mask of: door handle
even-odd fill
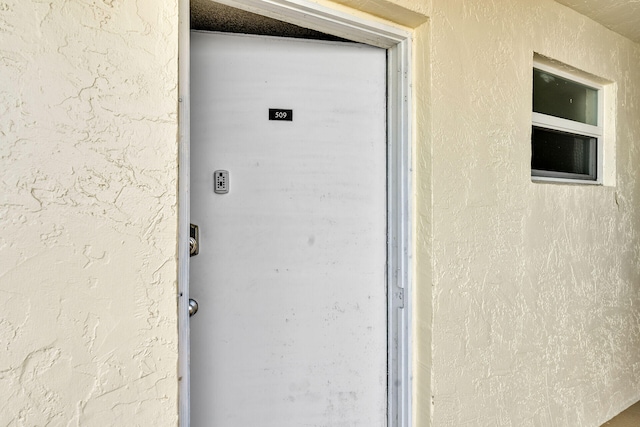
[[[197,301],[193,299],[189,299],[189,304],[188,309],[189,317],[191,317],[197,313],[198,309],[198,305]]]

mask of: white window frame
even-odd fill
[[[595,81],[539,61],[533,60],[533,68],[550,73],[568,80],[597,90],[597,125],[591,125],[532,111],[532,127],[559,131],[589,137],[596,138],[595,155],[595,162],[596,180],[584,179],[581,174],[572,177],[570,173],[559,173],[548,171],[531,169],[531,179],[535,182],[554,182],[593,185],[602,185],[603,181],[604,125],[604,86]],[[534,173],[542,173],[546,176],[533,175]]]

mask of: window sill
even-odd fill
[[[562,178],[546,177],[531,176],[531,180],[533,183],[540,184],[548,183],[549,184],[557,184],[576,185],[599,186],[604,185],[600,181]]]

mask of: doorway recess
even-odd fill
[[[179,48],[179,122],[180,126],[179,187],[179,270],[178,274],[179,344],[179,425],[189,427],[189,317],[188,313],[189,291],[189,206],[190,202],[189,181],[190,148],[189,73],[189,37],[191,28],[205,30],[328,40],[339,40],[363,43],[387,49],[387,211],[388,225],[387,273],[388,375],[388,414],[387,425],[391,427],[409,427],[411,423],[411,294],[411,168],[411,34],[404,29],[329,8],[307,0],[224,0],[217,2],[209,0],[179,0],[180,13]]]

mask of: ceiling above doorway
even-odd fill
[[[339,41],[346,41],[338,37],[277,20],[221,4],[211,0],[191,0],[191,28],[195,30],[213,31],[222,32],[298,38]]]

